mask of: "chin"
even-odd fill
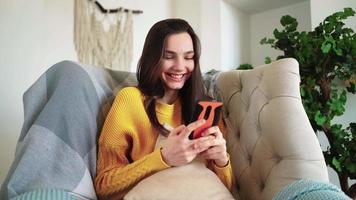
[[[178,90],[182,89],[184,85],[179,85],[181,86],[169,86],[168,88],[172,90]]]

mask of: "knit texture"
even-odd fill
[[[299,180],[288,185],[281,190],[273,199],[276,200],[332,200],[349,200],[350,198],[348,197],[338,188],[336,186],[329,183],[324,183],[311,180]]]
[[[85,198],[83,198],[77,197],[63,190],[59,189],[37,189],[20,195],[10,199],[13,200],[58,200],[80,200]]]
[[[161,154],[160,149],[155,150],[155,146],[159,133],[155,130],[151,124],[144,108],[144,96],[137,87],[128,87],[121,90],[117,95],[104,124],[99,140],[99,144],[97,168],[97,175],[95,181],[95,186],[97,194],[100,199],[120,199],[135,185],[141,180],[154,173],[170,167],[163,160]],[[161,124],[166,123],[170,124],[173,128],[182,124],[181,109],[181,105],[179,99],[171,105],[161,103],[157,103],[156,108],[157,118]],[[228,166],[220,168],[212,164],[211,169],[216,173],[226,186],[230,189],[232,184],[232,173],[230,163]]]

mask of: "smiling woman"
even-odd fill
[[[231,190],[233,182],[231,167],[226,149],[226,144],[223,134],[218,126],[212,127],[207,129],[204,137],[190,140],[189,136],[191,132],[205,124],[204,120],[195,121],[189,124],[196,101],[209,98],[205,93],[199,62],[200,52],[200,45],[199,40],[192,28],[186,21],[179,19],[168,19],[156,23],[150,30],[147,36],[137,70],[138,87],[126,87],[118,93],[104,124],[99,140],[98,152],[97,173],[95,184],[96,191],[99,198],[108,199],[121,199],[136,185],[148,177],[163,172],[167,174],[162,182],[168,190],[178,191],[182,184],[187,185],[187,179],[179,179],[183,173],[187,178],[197,174],[197,170],[201,171],[208,170],[214,178],[207,180],[215,184],[220,184],[223,194],[228,194],[224,198],[233,198],[226,188]],[[192,181],[189,187],[194,188],[202,187],[202,183]],[[162,124],[168,124],[175,128],[168,130],[164,128]],[[210,187],[204,187],[202,192],[209,194]],[[173,199],[171,193],[162,199]],[[181,194],[187,193],[187,189],[182,189]],[[171,179],[178,180],[172,183]]]
[[[167,86],[163,79],[163,71],[170,70],[166,77],[174,80],[172,74],[182,74],[182,71],[188,71],[192,68],[189,73],[189,77],[185,77],[184,82],[179,91],[181,102],[183,107],[182,111],[183,123],[189,122],[196,102],[198,100],[207,98],[205,94],[200,67],[200,41],[194,31],[188,23],[179,19],[168,19],[157,23],[151,28],[147,36],[138,66],[137,72],[138,86],[146,98],[144,103],[150,120],[153,126],[165,134],[167,132],[158,121],[155,112],[155,101],[163,101],[170,96],[172,91],[165,91]],[[177,91],[175,96],[178,97]],[[172,99],[167,100],[175,99],[173,95]]]
[[[184,84],[191,74],[194,68],[194,56],[193,43],[191,38],[188,33],[181,33],[177,34],[174,34],[167,37],[165,44],[163,57],[160,62],[162,72],[161,77],[164,84],[165,94],[160,100],[167,103],[172,103],[178,96],[179,89],[183,88]]]

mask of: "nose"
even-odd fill
[[[174,69],[178,71],[178,70],[180,71],[184,70],[184,69],[186,66],[186,59],[185,61],[184,57],[180,56],[179,55],[176,59],[174,66]]]

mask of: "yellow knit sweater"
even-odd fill
[[[155,148],[156,141],[159,133],[155,130],[151,124],[144,108],[144,96],[137,87],[128,87],[123,89],[119,92],[105,121],[99,140],[97,168],[97,174],[95,180],[95,188],[99,199],[120,199],[134,186],[141,180],[154,173],[170,167],[163,161],[160,150]],[[156,109],[157,118],[161,124],[166,123],[170,124],[173,128],[182,124],[181,109],[180,100],[170,105],[157,102]],[[213,162],[209,162],[208,167],[215,172],[225,185],[231,190],[232,184],[232,174],[230,162],[226,167],[219,167],[213,164]]]

